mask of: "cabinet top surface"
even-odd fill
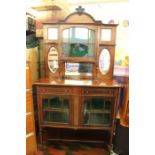
[[[96,87],[122,87],[123,85],[119,83],[115,80],[83,80],[67,79],[61,80],[57,79],[53,80],[55,79],[45,78],[41,78],[43,79],[40,79],[36,82],[32,84],[37,85],[44,85],[51,86],[49,85],[54,86],[52,85],[61,86],[81,86]]]

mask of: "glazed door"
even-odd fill
[[[48,96],[46,95],[41,97],[41,103],[40,107],[41,111],[41,124],[46,125],[66,125],[64,126],[72,124],[72,108],[70,96],[58,96],[54,95]]]
[[[109,98],[100,96],[95,97],[91,96],[84,96],[83,99],[81,109],[82,107],[81,112],[82,112],[81,125],[86,127],[108,127],[110,128],[112,124],[113,108],[113,103],[114,99],[113,98]]]

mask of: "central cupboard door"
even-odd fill
[[[47,124],[64,125],[68,125],[72,124],[72,110],[71,97],[69,96],[59,96],[53,95],[55,96],[43,96],[41,100],[42,100],[41,104],[42,114],[42,122],[43,124]]]

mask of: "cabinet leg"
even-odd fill
[[[46,130],[42,128],[40,128],[39,131],[39,138],[42,150],[45,152],[46,152],[46,147],[47,149],[46,144]]]
[[[39,131],[39,141],[42,146],[43,141],[42,134],[42,128],[40,128]]]
[[[44,128],[42,131],[42,142],[43,148],[45,151],[46,147],[46,130]]]
[[[42,135],[43,139],[42,137],[42,143],[44,155],[52,155],[48,153],[47,143],[46,130],[47,129],[43,129],[42,131]]]

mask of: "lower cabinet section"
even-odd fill
[[[49,143],[53,141],[57,141],[76,142],[97,143],[101,143],[101,144],[105,143],[109,143],[110,135],[111,134],[109,130],[104,130],[92,129],[94,130],[86,129],[76,129],[59,128],[45,128],[43,133],[45,132],[45,135],[43,134],[43,138],[47,140]]]
[[[118,94],[118,87],[112,87],[108,88],[108,87],[99,88],[95,87],[66,86],[55,86],[51,85],[45,86],[35,85],[35,89],[34,95],[36,92],[37,98],[38,114],[40,143],[43,143],[43,139],[49,140],[53,140],[56,134],[60,135],[55,139],[65,139],[72,140],[71,135],[79,141],[89,141],[87,142],[96,141],[94,142],[101,141],[106,141],[111,147],[112,143],[113,132],[114,126],[114,122],[116,110],[116,105]],[[93,134],[97,136],[97,132],[100,138],[93,139]],[[65,130],[67,134],[63,135]],[[60,133],[56,133],[59,131]]]

